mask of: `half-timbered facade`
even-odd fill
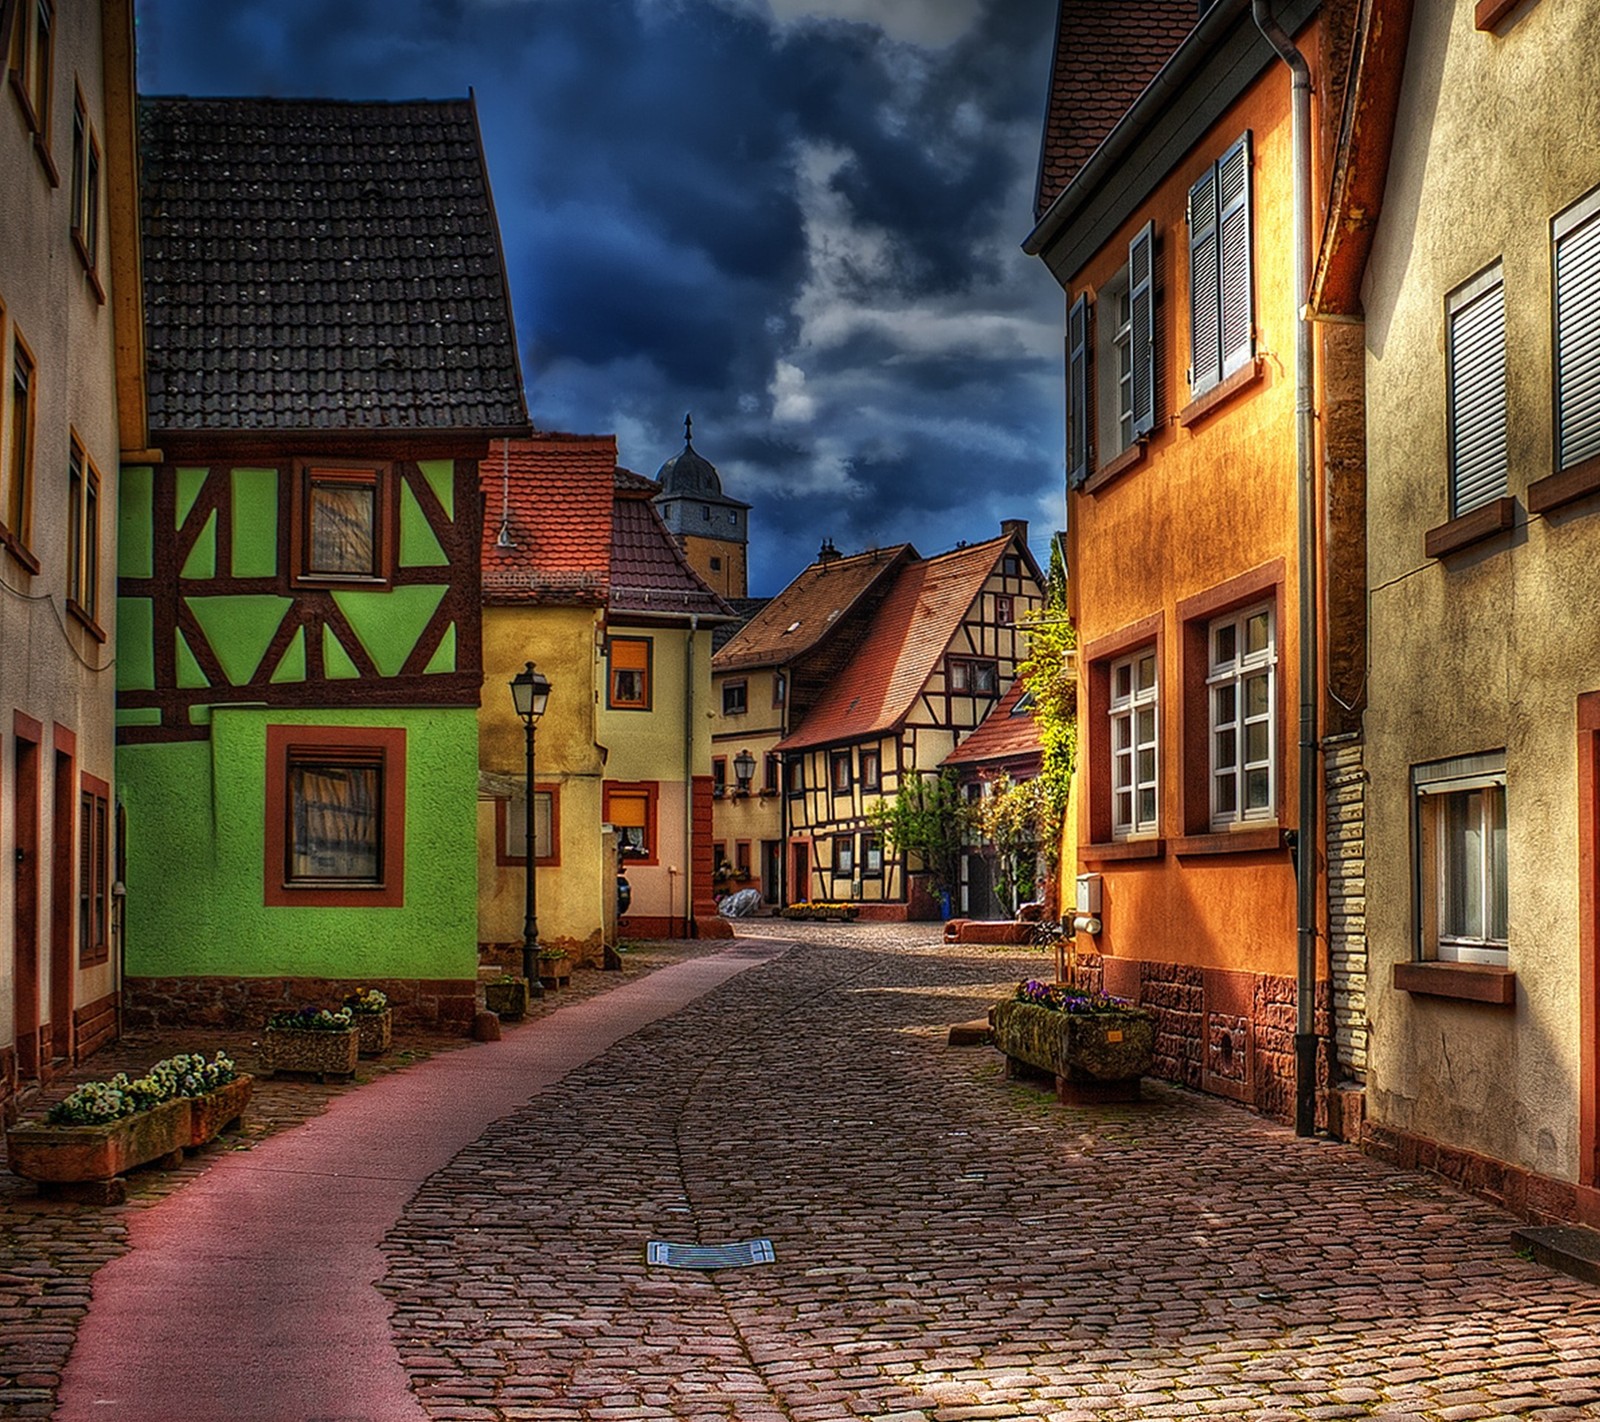
[[[120,508],[118,761],[128,818],[128,1003],[141,1022],[176,1016],[252,1020],[272,1001],[321,999],[355,982],[385,987],[403,1016],[459,1024],[470,1020],[476,976],[474,815],[481,655],[478,473],[491,438],[527,427],[500,246],[472,104],[152,99],[141,106],[145,278],[152,351],[151,428],[162,457],[124,464]]]
[[[871,815],[876,805],[892,800],[913,777],[933,775],[962,738],[980,724],[1011,685],[1027,644],[1018,622],[1043,603],[1044,579],[1027,546],[1027,523],[1013,519],[996,539],[904,565],[860,646],[798,728],[777,744],[783,764],[791,900],[855,901],[870,915],[892,918],[932,916],[936,910],[918,874],[885,842]]]
[[[0,119],[0,448],[0,861],[7,867],[0,881],[0,1115],[10,1119],[37,1086],[116,1035],[118,965],[113,703],[118,648],[110,608],[116,575],[113,536],[119,450],[140,451],[146,443],[134,148],[134,20],[131,0],[101,4],[0,4],[0,60],[10,77]]]
[[[872,619],[904,566],[918,556],[909,543],[842,557],[829,541],[813,562],[718,649],[713,660],[711,768],[716,858],[729,867],[723,885],[730,890],[759,886],[765,903],[798,902],[807,895],[786,893],[790,867],[785,854],[788,820],[779,742],[802,726],[810,710],[847,665],[872,626]],[[749,770],[748,782],[741,780],[741,768]]]

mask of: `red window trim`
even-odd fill
[[[331,907],[393,908],[404,907],[405,865],[406,737],[405,728],[267,725],[264,809],[264,904],[270,907]],[[286,882],[285,866],[287,849],[288,767],[291,749],[380,751],[383,758],[384,815],[382,830],[384,882],[368,886],[341,885],[337,888]]]
[[[646,857],[629,859],[629,866],[646,866],[660,864],[660,849],[658,829],[659,782],[632,782],[606,781],[603,785],[603,816],[607,824],[611,823],[611,807],[614,794],[645,795],[645,830],[648,853]]]
[[[535,867],[559,867],[561,862],[560,805],[560,785],[555,782],[541,782],[535,781],[535,794],[548,793],[551,801],[550,831],[551,851],[550,855],[535,855]],[[527,857],[515,855],[509,850],[510,813],[511,799],[502,796],[495,799],[496,848],[496,865],[501,866],[524,866]]]
[[[1087,755],[1083,760],[1087,774],[1087,800],[1089,812],[1089,849],[1100,851],[1117,844],[1154,842],[1148,835],[1137,840],[1114,841],[1112,826],[1111,751],[1109,736],[1110,669],[1113,662],[1147,645],[1155,648],[1158,681],[1157,724],[1157,747],[1167,747],[1166,729],[1171,723],[1165,655],[1165,631],[1163,614],[1155,613],[1088,643],[1080,653],[1081,664],[1087,668]],[[1158,751],[1158,835],[1167,817],[1167,798],[1164,787],[1171,751]],[[1096,857],[1134,857],[1113,854]]]
[[[293,476],[290,482],[292,504],[288,521],[290,538],[289,561],[291,580],[296,587],[375,587],[390,584],[396,562],[397,520],[394,513],[396,498],[393,465],[387,462],[324,458],[314,459],[296,458],[293,463]],[[305,565],[310,539],[310,493],[312,481],[321,475],[328,475],[336,482],[371,485],[374,489],[374,573],[343,575],[309,571]]]
[[[1218,617],[1262,600],[1272,603],[1277,662],[1276,753],[1273,793],[1278,828],[1289,820],[1289,796],[1295,785],[1287,766],[1294,742],[1289,734],[1288,709],[1293,703],[1290,660],[1287,654],[1284,600],[1285,564],[1281,557],[1177,603],[1180,660],[1177,707],[1180,727],[1175,749],[1180,759],[1179,824],[1182,837],[1194,837],[1193,853],[1213,834],[1245,834],[1274,826],[1274,821],[1245,821],[1235,829],[1213,831],[1211,822],[1210,725],[1207,679],[1210,671],[1209,626]]]

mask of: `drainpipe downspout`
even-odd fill
[[[1292,118],[1294,284],[1296,304],[1295,381],[1298,541],[1299,708],[1299,808],[1294,859],[1297,879],[1297,989],[1295,1130],[1305,1137],[1315,1133],[1318,1045],[1315,1030],[1316,967],[1317,806],[1319,797],[1317,718],[1318,619],[1317,614],[1317,502],[1313,468],[1315,431],[1313,334],[1307,304],[1309,298],[1312,152],[1310,68],[1303,54],[1269,12],[1269,0],[1252,0],[1252,17],[1258,29],[1291,72]]]
[[[686,642],[684,715],[685,725],[684,782],[685,786],[684,897],[684,935],[686,939],[695,935],[695,923],[693,915],[693,867],[694,847],[693,824],[694,810],[693,787],[694,750],[696,732],[695,713],[695,643],[698,627],[698,614],[691,614]]]

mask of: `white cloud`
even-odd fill
[[[774,420],[782,422],[807,423],[813,418],[816,408],[815,400],[807,390],[805,373],[801,368],[787,360],[779,359],[776,363],[773,376],[768,388],[773,400],[772,413]]]
[[[732,8],[755,12],[780,29],[829,22],[858,23],[878,28],[889,40],[934,49],[944,48],[962,37],[972,26],[981,12],[981,0],[720,0]]]

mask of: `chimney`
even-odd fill
[[[1025,546],[1028,538],[1028,521],[1024,519],[1006,519],[1001,521],[1001,535],[1012,534],[1017,536]]]
[[[820,546],[816,561],[820,564],[826,564],[840,559],[841,555],[830,537],[825,539]]]

